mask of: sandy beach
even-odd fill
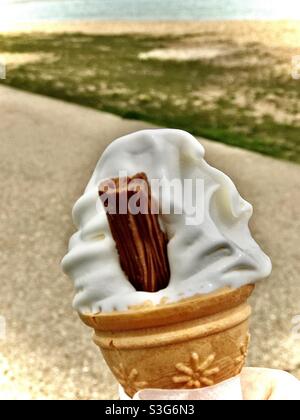
[[[49,33],[75,33],[111,35],[130,34],[148,34],[160,36],[165,35],[199,34],[205,34],[214,32],[225,37],[237,39],[241,42],[263,42],[269,46],[296,48],[300,53],[300,26],[299,21],[292,21],[287,21],[181,21],[176,22],[172,21],[160,22],[143,21],[145,22],[125,21],[84,21],[62,22],[26,23],[16,26],[6,26],[4,22],[0,26],[0,33],[38,32]]]

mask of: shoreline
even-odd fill
[[[35,33],[40,32],[48,34],[57,33],[78,33],[96,35],[126,35],[151,34],[154,36],[195,34],[200,35],[214,32],[226,38],[231,38],[236,39],[239,43],[252,42],[265,43],[270,46],[293,48],[299,48],[300,53],[300,20],[294,20],[216,20],[194,21],[189,20],[183,21],[123,21],[76,20],[72,21],[46,21],[42,23],[28,23],[18,24],[18,27],[6,27],[0,24],[0,35],[10,34],[31,33]]]

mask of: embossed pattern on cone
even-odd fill
[[[172,305],[164,305],[150,310],[153,322],[153,326],[149,326],[149,316],[147,320],[147,327],[131,328],[129,323],[127,330],[117,328],[115,321],[113,323],[113,330],[106,330],[107,324],[101,331],[101,323],[102,313],[95,316],[83,316],[83,321],[95,329],[94,341],[101,350],[105,360],[118,381],[123,387],[126,393],[131,397],[141,389],[150,388],[173,389],[189,389],[200,388],[213,385],[238,375],[243,367],[246,359],[249,342],[249,318],[252,311],[246,302],[253,290],[254,286],[245,286],[240,289],[224,291]],[[157,326],[157,314],[168,310],[171,320],[163,325]],[[110,318],[125,316],[136,315],[136,310],[129,313],[114,313]],[[209,308],[209,302],[214,303],[217,298],[218,304],[212,314]],[[148,309],[137,311],[141,319]],[[201,306],[208,309],[200,318]],[[178,323],[171,315],[173,311],[177,313]],[[186,308],[190,303],[190,312],[188,317]],[[180,310],[181,306],[185,308],[183,317]]]

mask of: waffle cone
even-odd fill
[[[126,393],[131,397],[140,389],[149,388],[172,389],[199,388],[213,385],[238,375],[244,366],[249,342],[249,318],[251,314],[251,307],[246,303],[255,286],[248,285],[238,289],[224,289],[212,294],[199,296],[188,299],[172,304],[166,304],[150,307],[144,306],[131,309],[125,312],[119,312],[91,315],[79,315],[86,325],[93,328],[95,332],[94,341],[101,351],[105,360],[118,381],[123,387]]]

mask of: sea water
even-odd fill
[[[202,20],[255,19],[300,19],[300,0],[294,0],[180,0],[0,0],[0,21],[24,21],[93,19],[108,20]]]

